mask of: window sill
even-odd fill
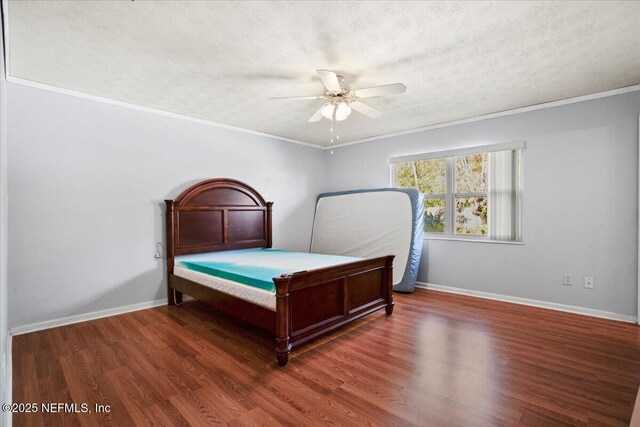
[[[456,237],[443,237],[426,235],[423,240],[433,240],[452,241],[456,241],[476,243],[503,244],[501,245],[524,245],[524,242],[520,241],[503,241],[483,239],[466,238]]]

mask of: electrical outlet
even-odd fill
[[[571,279],[571,275],[567,273],[564,273],[563,276],[563,284],[566,285],[571,286],[572,284]]]
[[[584,277],[584,287],[588,289],[593,289],[594,287],[594,279],[591,277]]]
[[[154,254],[154,258],[157,259],[163,259],[162,252],[163,247],[161,242],[157,242],[156,245],[156,253]]]

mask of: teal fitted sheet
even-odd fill
[[[175,258],[175,265],[191,270],[269,291],[275,291],[274,277],[301,271],[309,270],[361,260],[364,258],[289,251],[267,248],[246,249],[179,256]]]

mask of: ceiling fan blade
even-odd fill
[[[404,93],[406,90],[406,86],[401,83],[394,83],[396,84],[391,84],[373,87],[361,89],[356,90],[353,92],[356,97],[361,98]]]
[[[375,118],[381,116],[383,112],[362,102],[358,101],[354,101],[349,104],[352,109],[357,111],[362,114],[371,118]]]
[[[325,106],[323,105],[315,114],[308,119],[308,122],[316,122],[320,121],[323,117],[322,112],[322,108]]]
[[[321,95],[319,96],[303,96],[283,97],[272,97],[267,100],[272,100],[291,99],[321,99],[325,97]]]
[[[323,83],[327,90],[334,93],[338,93],[342,91],[342,89],[338,80],[336,73],[328,70],[316,70]]]

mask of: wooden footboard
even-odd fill
[[[385,256],[316,270],[300,272],[274,279],[276,286],[276,353],[278,364],[282,366],[286,365],[291,348],[384,307],[389,316],[393,310],[393,293],[392,289],[393,265],[393,256]]]

